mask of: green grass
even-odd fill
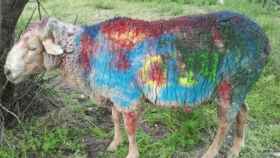
[[[39,157],[53,157],[55,152],[55,157],[62,157],[62,155],[71,154],[82,155],[86,154],[83,151],[84,146],[81,139],[75,139],[78,137],[82,137],[84,131],[78,128],[61,127],[55,126],[57,127],[49,127],[45,124],[36,120],[32,121],[24,124],[24,128],[20,127],[10,130],[6,132],[6,141],[5,139],[6,144],[3,144],[0,149],[0,158],[16,158],[20,157],[24,158],[28,158],[32,156]]]
[[[109,9],[114,9],[115,3],[113,2],[116,2],[112,0],[109,0],[105,1],[97,1],[96,5],[95,3],[95,8],[98,9],[102,9],[107,10],[105,9],[111,10]]]
[[[260,158],[265,157],[271,152],[280,151],[280,68],[280,13],[270,8],[262,8],[260,4],[255,4],[240,0],[227,0],[224,6],[216,5],[216,1],[198,0],[166,0],[162,1],[156,0],[151,1],[145,0],[94,0],[83,0],[79,1],[67,0],[46,0],[41,2],[51,15],[68,22],[73,22],[78,15],[78,24],[92,24],[116,16],[127,16],[135,18],[151,20],[162,18],[166,19],[170,17],[198,13],[203,13],[220,10],[230,10],[242,13],[248,16],[262,26],[270,38],[272,49],[269,61],[262,76],[252,90],[247,99],[250,108],[249,117],[249,127],[246,133],[246,146],[242,149],[241,158]],[[62,98],[66,106],[59,110],[50,112],[44,116],[32,118],[32,121],[26,122],[21,126],[14,129],[7,129],[5,133],[5,143],[0,148],[0,157],[6,158],[21,157],[30,157],[32,154],[38,157],[86,157],[86,153],[87,149],[82,139],[89,136],[100,140],[112,138],[113,132],[109,129],[101,126],[97,120],[104,119],[102,116],[88,116],[86,113],[88,107],[95,104],[91,101],[81,103],[76,99],[78,95],[76,92],[70,95],[59,92],[57,95]],[[167,158],[172,157],[172,155],[187,155],[190,157],[197,155],[197,151],[205,149],[212,139],[216,129],[216,109],[212,106],[207,106],[196,110],[192,113],[184,113],[181,109],[175,110],[156,108],[152,108],[147,105],[140,124],[145,124],[151,129],[146,132],[144,128],[140,128],[137,134],[137,141],[140,149],[141,157],[150,158],[154,157]],[[123,136],[124,140],[118,151],[114,153],[105,152],[102,149],[99,153],[99,157],[112,157],[123,158],[127,153],[127,141],[124,133]],[[26,8],[18,24],[18,30],[23,29],[35,5],[30,3]],[[164,130],[165,135],[160,138],[157,138],[154,130],[158,130],[157,126]],[[34,19],[38,19],[37,13]]]

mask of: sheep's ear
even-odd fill
[[[41,23],[40,38],[44,40],[45,39],[49,38],[51,39],[55,39],[52,41],[60,41],[59,45],[61,49],[63,49],[65,53],[70,53],[74,52],[75,48],[74,41],[74,35],[77,30],[77,28],[73,25],[64,23],[60,21],[55,18],[45,18],[47,19],[43,19]],[[49,42],[51,41],[46,41]]]
[[[47,54],[54,55],[59,55],[63,54],[64,51],[62,50],[64,49],[60,48],[62,47],[54,43],[52,39],[48,38],[44,40],[43,39],[42,43],[44,47],[44,50],[45,48]]]

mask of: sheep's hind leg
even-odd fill
[[[114,125],[114,136],[113,140],[110,144],[107,149],[109,151],[115,151],[120,143],[121,143],[121,137],[120,122],[120,113],[113,105],[112,110],[112,118]]]
[[[129,150],[128,154],[126,158],[139,158],[139,153],[136,141],[136,133],[137,129],[138,115],[140,115],[136,112],[124,112],[123,114],[124,122],[126,130],[128,136],[129,146]]]
[[[217,154],[221,146],[221,145],[224,141],[226,135],[230,126],[230,122],[228,119],[227,115],[231,107],[231,96],[232,91],[230,83],[229,83],[226,81],[225,81],[221,83],[218,89],[218,95],[219,99],[218,108],[218,115],[219,123],[217,132],[215,137],[212,143],[205,154],[201,157],[204,158],[214,158]]]
[[[219,117],[219,126],[215,137],[214,140],[210,146],[207,151],[202,157],[203,158],[214,158],[217,154],[220,148],[220,147],[224,140],[230,126],[230,123],[227,121],[225,116],[223,115]]]
[[[241,107],[239,112],[236,118],[236,131],[232,146],[230,152],[228,156],[228,158],[238,157],[241,149],[242,145],[244,145],[244,138],[246,125],[247,119],[247,107],[244,103]]]

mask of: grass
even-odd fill
[[[156,0],[151,1],[145,0],[94,0],[83,0],[79,1],[67,0],[41,1],[50,15],[68,22],[74,22],[77,15],[79,24],[92,24],[116,16],[126,16],[143,19],[152,20],[162,18],[166,19],[170,17],[221,10],[230,10],[242,13],[253,19],[263,27],[271,40],[272,50],[269,61],[261,77],[250,93],[247,99],[250,108],[249,123],[249,127],[246,133],[246,145],[243,149],[240,157],[245,158],[255,158],[270,157],[270,153],[280,151],[280,77],[280,18],[278,13],[272,9],[261,8],[261,4],[250,3],[246,1],[236,0],[227,0],[224,6],[216,5],[215,1],[197,0],[166,0],[162,1]],[[112,124],[107,125],[110,120],[109,115],[105,115],[104,112],[90,101],[81,102],[77,99],[78,95],[77,93],[66,94],[59,91],[56,95],[60,96],[64,102],[66,106],[61,108],[56,111],[52,111],[44,116],[35,117],[30,121],[23,124],[13,129],[7,129],[5,133],[5,143],[0,148],[0,158],[33,157],[77,157],[87,157],[88,148],[84,140],[88,137],[92,137],[98,140],[107,140],[112,138],[113,134],[111,130]],[[147,105],[141,123],[141,127],[137,135],[137,140],[142,157],[150,158],[154,157],[167,158],[174,156],[195,157],[199,151],[203,151],[210,142],[215,133],[216,127],[216,109],[212,106],[207,106],[196,110],[192,113],[185,113],[180,110],[176,110],[153,108]],[[104,152],[104,148],[98,153],[99,157],[124,157],[127,153],[127,141],[125,138],[119,150],[114,153]],[[24,28],[33,9],[35,4],[31,3],[26,7],[18,24],[18,31]],[[91,106],[98,111],[92,115],[88,115],[88,108]],[[38,19],[37,13],[34,19]]]
[[[111,10],[109,9],[114,9],[115,3],[114,2],[116,1],[109,0],[107,1],[99,1],[95,4],[95,8],[98,9],[104,9],[107,10],[105,9]]]

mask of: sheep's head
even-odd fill
[[[7,79],[14,83],[19,83],[27,77],[33,74],[39,73],[49,68],[48,61],[51,56],[57,56],[62,55],[64,51],[59,44],[55,44],[53,34],[53,25],[57,24],[57,19],[48,19],[46,18],[39,22],[32,23],[28,28],[26,32],[22,35],[18,42],[13,46],[11,50],[8,54],[4,68],[5,68],[5,72]]]

